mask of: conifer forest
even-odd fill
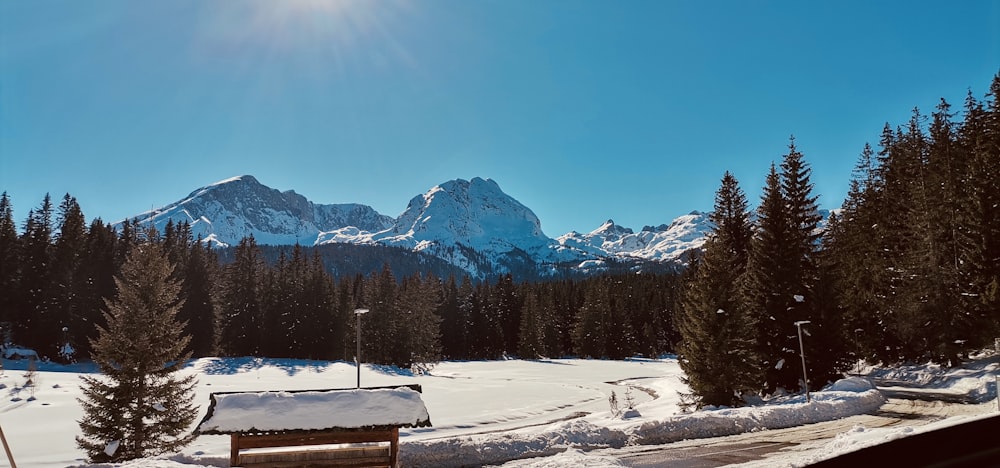
[[[746,397],[802,388],[799,331],[809,350],[809,386],[822,385],[863,360],[888,364],[930,360],[947,365],[959,363],[968,352],[994,345],[1000,331],[1000,73],[981,99],[971,91],[959,107],[942,100],[928,113],[915,108],[909,121],[873,129],[874,144],[858,143],[857,161],[843,205],[824,221],[820,215],[808,160],[793,137],[772,165],[761,169],[760,197],[747,196],[747,186],[757,193],[758,182],[739,181],[728,172],[722,176],[711,216],[713,227],[702,250],[692,254],[684,271],[516,281],[509,273],[480,282],[453,272],[443,276],[413,268],[397,272],[388,260],[367,273],[335,274],[324,264],[325,246],[260,247],[252,237],[223,252],[193,238],[188,224],[169,224],[162,233],[129,221],[113,226],[98,218],[88,222],[75,198],[67,194],[57,201],[46,196],[19,225],[6,192],[0,198],[0,335],[3,345],[34,349],[41,357],[63,362],[89,360],[118,294],[116,281],[133,248],[151,242],[164,252],[180,290],[176,316],[192,356],[250,356],[354,361],[359,322],[364,362],[420,370],[442,360],[481,360],[572,356],[614,359],[676,353],[692,390],[691,405],[741,405]],[[369,309],[359,321],[353,311]]]

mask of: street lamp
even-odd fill
[[[357,389],[360,389],[361,351],[361,331],[360,333],[361,316],[370,310],[359,308],[354,310],[356,317],[356,336],[357,350],[356,355],[357,377]]]
[[[856,346],[856,354],[857,352],[856,361],[857,370],[856,368],[856,374],[860,375],[862,359],[861,356],[860,337],[860,333],[864,331],[864,330],[860,328],[855,328]]]
[[[800,353],[802,364],[804,383],[807,398],[807,402],[811,401],[809,390],[805,359],[804,350],[802,339],[802,331],[801,326],[807,324],[812,323],[809,321],[798,321],[793,323],[797,326],[798,333],[798,337],[800,348]]]

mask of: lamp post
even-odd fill
[[[361,316],[369,311],[369,309],[363,309],[359,308],[354,310],[356,317],[356,336],[357,350],[356,355],[357,377],[357,389],[360,389],[361,351],[361,331],[360,333]]]
[[[798,321],[793,323],[797,326],[798,333],[798,337],[800,348],[800,354],[802,362],[803,375],[804,381],[804,385],[806,393],[807,402],[811,401],[809,390],[804,351],[803,343],[802,338],[802,331],[801,326],[807,324],[812,323],[809,321]]]
[[[856,346],[856,351],[857,355],[856,358],[856,364],[857,368],[856,370],[856,374],[860,375],[862,358],[861,357],[860,337],[860,333],[864,331],[864,330],[860,328],[855,328]]]

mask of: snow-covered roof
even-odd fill
[[[398,427],[431,427],[428,413],[417,385],[410,386],[380,388],[337,390],[239,392],[212,393],[210,408],[195,432],[202,434],[221,434],[266,432],[335,430],[393,426]]]

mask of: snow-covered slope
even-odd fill
[[[566,249],[542,232],[540,220],[530,209],[502,191],[497,183],[490,179],[474,178],[468,181],[461,179],[449,181],[432,188],[424,194],[413,198],[391,228],[369,235],[358,232],[359,236],[351,240],[350,233],[343,229],[320,235],[320,242],[374,242],[426,252],[444,259],[478,276],[485,274],[485,270],[502,273],[510,270],[512,262],[525,262],[539,264],[563,262],[578,262],[596,258],[596,254]]]
[[[388,245],[421,252],[438,257],[480,278],[515,271],[525,274],[544,275],[567,269],[597,271],[608,268],[608,260],[618,260],[618,264],[632,265],[650,262],[668,263],[681,261],[684,252],[701,246],[707,227],[707,215],[696,212],[678,218],[671,224],[645,228],[637,233],[609,222],[589,234],[570,233],[555,239],[545,236],[539,218],[527,207],[503,191],[494,180],[479,178],[450,180],[412,198],[405,210],[395,219],[378,213],[369,206],[357,204],[316,204],[291,190],[283,192],[265,186],[251,176],[247,175],[221,181],[196,190],[180,201],[137,217],[141,223],[151,223],[162,231],[169,221],[190,223],[193,235],[219,246],[235,245],[244,237],[253,235],[259,244],[282,245],[317,245],[335,243]]]
[[[298,243],[309,246],[316,242],[318,233],[348,226],[367,231],[378,231],[391,227],[393,219],[377,212],[369,206],[357,204],[339,204],[325,205],[315,204],[291,190],[283,192],[265,186],[249,175],[227,179],[198,189],[180,201],[135,217],[143,224],[151,223],[161,231],[171,219],[175,224],[184,221],[190,223],[193,235],[220,246],[236,245],[243,237],[253,235],[259,244],[286,245]]]
[[[600,255],[610,255],[622,257],[631,257],[659,261],[680,261],[684,253],[701,247],[711,226],[706,213],[694,211],[689,214],[676,218],[670,225],[646,226],[638,233],[629,228],[616,225],[613,220],[609,220],[597,229],[587,234],[580,234],[575,231],[556,238],[561,245]]]

